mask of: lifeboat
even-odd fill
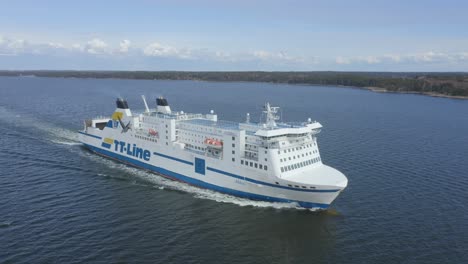
[[[206,138],[204,142],[208,147],[221,148],[222,148],[223,144],[223,142],[217,139],[211,138]]]
[[[159,138],[159,135],[157,131],[151,128],[150,127],[148,133],[151,137],[152,136]]]

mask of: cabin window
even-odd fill
[[[267,158],[265,158],[265,161],[267,161]]]
[[[232,154],[235,154],[235,151],[233,149]]]
[[[235,158],[232,158],[232,161],[235,162]]]
[[[241,165],[245,164],[244,163],[243,159],[242,161],[241,159]]]
[[[281,168],[281,172],[284,172],[284,168],[282,166]]]
[[[253,167],[253,162],[250,162],[250,167]]]
[[[256,162],[254,165],[255,168],[258,168],[258,164]]]
[[[264,169],[265,170],[267,170],[267,166],[265,164]]]
[[[262,169],[263,165],[261,164],[260,163],[259,168]]]
[[[232,147],[235,147],[235,144],[233,142]]]
[[[232,137],[233,142],[235,139],[235,137]]]

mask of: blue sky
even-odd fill
[[[166,1],[146,0],[124,1],[22,1],[0,1],[0,69],[59,69],[92,70],[245,70],[287,71],[332,70],[358,71],[468,71],[468,1],[419,1],[382,1],[378,0],[344,1],[243,1],[186,1],[178,0]]]

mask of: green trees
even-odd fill
[[[0,71],[0,76],[10,76],[33,75],[43,77],[65,77],[88,78],[111,78],[134,79],[187,80],[220,81],[241,81],[264,82],[319,85],[336,85],[360,87],[375,87],[395,92],[404,92],[433,93],[445,95],[460,96],[468,96],[468,73],[401,73],[379,72],[271,72],[252,71],[232,72],[207,72],[151,71]]]

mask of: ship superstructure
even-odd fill
[[[196,114],[172,111],[166,99],[161,97],[156,99],[156,109],[150,110],[143,96],[145,109],[143,113],[133,114],[125,100],[118,98],[116,111],[109,117],[100,117],[85,121],[84,129],[80,132],[80,141],[93,152],[154,172],[163,176],[197,186],[237,196],[263,201],[295,203],[300,207],[326,209],[347,185],[347,179],[341,172],[322,163],[317,142],[317,135],[322,128],[321,124],[310,119],[302,123],[279,123],[278,107],[272,107],[268,102],[264,108],[265,122],[257,123],[250,122],[249,113],[244,123],[217,120],[218,116],[212,111],[207,114]]]

